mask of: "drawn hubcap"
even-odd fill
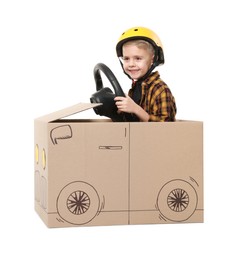
[[[76,214],[74,215],[79,215],[83,214],[89,209],[90,205],[90,199],[88,195],[85,192],[81,191],[77,190],[79,191],[73,191],[75,192],[71,193],[67,200],[67,207],[71,213]]]
[[[180,212],[184,211],[187,207],[189,203],[189,197],[186,191],[182,189],[178,188],[173,190],[169,193],[167,200],[167,203],[170,209],[176,212]]]

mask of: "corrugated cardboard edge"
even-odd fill
[[[47,122],[49,122],[66,117],[89,109],[102,105],[101,103],[79,103],[74,105],[60,110],[43,116],[39,117],[34,120],[37,120]]]

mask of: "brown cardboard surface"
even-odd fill
[[[165,123],[132,123],[126,122],[118,123],[107,120],[77,120],[67,119],[61,120],[61,118],[94,107],[94,104],[81,104],[35,119],[35,207],[36,211],[48,227],[59,227],[105,225],[147,224],[203,222],[203,122],[184,121]]]
[[[38,118],[38,121],[51,122],[51,121],[66,117],[77,113],[82,112],[89,109],[102,105],[99,103],[95,104],[89,103],[80,103],[75,105],[74,105],[58,111],[48,114]]]
[[[131,210],[137,212],[134,216],[143,220],[145,211],[150,212],[155,214],[155,221],[158,222],[161,217],[165,222],[172,221],[178,222],[187,221],[202,221],[203,197],[203,183],[202,174],[203,170],[202,135],[202,124],[199,122],[176,122],[174,123],[132,124],[130,128],[131,133],[130,144],[131,149],[130,164],[130,186]],[[144,137],[139,141],[140,136]]]

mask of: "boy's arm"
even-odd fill
[[[150,117],[149,115],[143,108],[136,104],[135,110],[134,114],[138,117],[141,122],[148,122]]]

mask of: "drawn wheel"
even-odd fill
[[[184,221],[191,217],[195,211],[197,206],[198,199],[196,191],[193,186],[189,183],[185,181],[177,179],[179,180],[173,180],[167,183],[163,186],[159,192],[157,200],[157,205],[160,212],[163,216],[169,220],[174,221]]]
[[[58,213],[62,219],[69,223],[77,225],[81,225],[85,224],[89,222],[97,215],[99,208],[99,197],[97,192],[94,187],[87,183],[83,182],[72,182],[64,187],[61,191],[57,199],[57,209]]]

